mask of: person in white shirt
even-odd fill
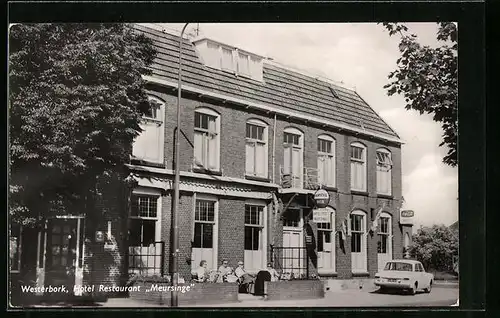
[[[207,281],[208,277],[209,277],[208,273],[207,264],[208,266],[207,261],[203,260],[200,263],[200,267],[199,267],[196,272],[197,276],[196,282],[203,282]]]
[[[244,263],[242,261],[238,261],[238,266],[235,271],[235,275],[238,277],[240,285],[244,286],[248,292],[249,286],[249,285],[254,283],[255,279],[255,277],[245,271],[244,267]]]

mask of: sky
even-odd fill
[[[442,163],[442,157],[447,153],[447,149],[439,146],[442,136],[442,131],[439,123],[434,122],[430,116],[404,109],[405,102],[402,96],[388,96],[383,86],[388,83],[388,74],[396,68],[396,61],[399,56],[399,37],[390,37],[383,27],[374,23],[325,23],[293,24],[263,23],[217,24],[191,23],[185,33],[193,35],[198,26],[199,36],[205,36],[273,59],[277,62],[329,78],[355,90],[398,134],[405,143],[402,148],[403,194],[405,201],[404,209],[415,210],[415,218],[414,231],[421,226],[430,226],[434,224],[450,225],[458,220],[458,168],[452,168]],[[418,36],[420,44],[433,46],[437,45],[436,37],[437,23],[408,23],[409,30]],[[169,32],[178,32],[183,28],[183,24],[160,24]]]

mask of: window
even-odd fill
[[[194,235],[193,248],[204,248],[213,249],[213,239],[215,219],[215,201],[207,200],[197,200],[195,208],[195,222]]]
[[[284,160],[282,168],[282,186],[286,188],[302,188],[303,180],[303,134],[298,129],[292,128],[287,128],[284,132]]]
[[[352,143],[350,149],[351,171],[351,189],[359,191],[367,191],[366,180],[366,147],[359,143]]]
[[[412,264],[408,263],[398,262],[388,262],[385,267],[384,270],[397,271],[409,271],[409,272],[413,271],[413,267]]]
[[[267,127],[263,122],[253,120],[246,123],[246,175],[263,177],[267,177],[268,164]]]
[[[381,217],[380,220],[380,227],[378,235],[379,240],[378,241],[378,253],[382,253],[384,254],[388,253],[390,236],[390,228],[389,230],[390,219],[386,217]]]
[[[20,269],[21,244],[21,237],[22,229],[20,225],[16,224],[11,224],[9,239],[10,243],[10,271],[19,271]]]
[[[367,272],[367,247],[366,224],[366,214],[362,211],[356,210],[351,212],[350,219],[351,249],[351,264],[353,272]]]
[[[129,232],[129,242],[130,246],[148,246],[152,244],[156,241],[157,232],[158,212],[159,205],[158,204],[159,196],[150,195],[134,194],[131,199],[131,210]]]
[[[300,210],[298,209],[287,209],[283,217],[283,226],[286,227],[292,227],[296,228],[300,226],[300,218],[301,220],[300,214]]]
[[[223,48],[222,49],[222,61],[221,68],[224,70],[230,71],[234,72],[235,70],[233,60],[233,52],[231,49]]]
[[[247,203],[245,206],[244,223],[245,221],[244,240],[244,261],[247,269],[256,270],[265,267],[266,250],[265,248],[266,244],[264,231],[265,225],[265,207],[263,204],[253,203]]]
[[[377,193],[381,194],[390,195],[392,191],[391,182],[392,184],[392,173],[391,175],[392,165],[391,154],[388,150],[384,149],[378,149],[376,153],[377,158]]]
[[[263,219],[262,221],[264,207],[256,205],[245,205],[245,250],[259,250],[261,245],[261,237],[263,226]]]
[[[361,215],[351,215],[351,252],[358,253],[362,252],[362,241],[364,233],[363,224],[363,216]]]
[[[150,96],[149,99],[150,104],[148,109],[143,113],[143,117],[140,126],[143,131],[135,138],[133,145],[132,156],[141,160],[163,164],[164,156],[164,128],[163,117],[165,110],[165,103],[157,98]]]
[[[332,242],[332,230],[331,223],[317,223],[318,234],[317,243],[317,251],[322,253],[325,249],[324,250],[324,245]]]
[[[317,141],[318,159],[317,157],[318,178],[318,182],[320,185],[335,186],[335,144],[334,139],[328,136],[320,136]]]
[[[219,170],[219,161],[220,151],[219,147],[220,141],[220,118],[218,114],[211,110],[207,109],[198,109],[195,113],[194,138],[194,162],[195,166],[201,168],[209,170]]]

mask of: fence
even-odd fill
[[[309,263],[307,249],[304,247],[275,247],[271,245],[271,260],[274,264],[274,268],[279,272],[281,272],[284,279],[309,279]]]
[[[161,241],[152,243],[148,246],[130,246],[128,249],[128,268],[129,274],[134,274],[138,275],[151,276],[155,275],[160,276],[164,276],[164,259],[165,255],[164,246],[164,242]]]

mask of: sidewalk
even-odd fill
[[[430,294],[421,293],[414,296],[383,294],[373,293],[377,289],[359,290],[347,290],[331,292],[326,293],[325,298],[319,299],[289,300],[281,300],[269,301],[246,295],[241,295],[239,302],[232,303],[212,304],[192,304],[180,308],[226,308],[245,307],[250,308],[273,307],[380,307],[405,307],[428,306],[450,306],[456,302],[458,297],[458,289],[442,288],[438,287]],[[102,307],[107,308],[113,308],[126,307],[130,308],[157,307],[163,307],[168,308],[168,305],[161,306],[152,304],[147,304],[127,299],[109,299],[107,303],[102,303]]]

